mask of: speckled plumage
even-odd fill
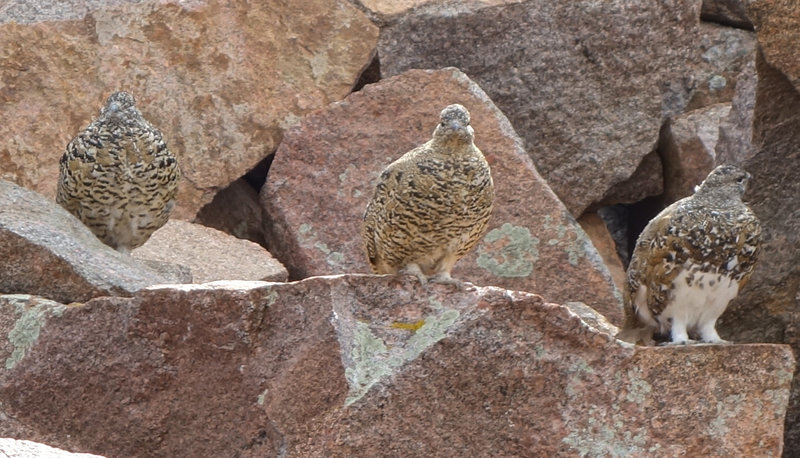
[[[638,239],[628,271],[625,292],[626,322],[620,334],[621,339],[633,342],[652,340],[653,330],[662,333],[670,332],[672,343],[690,343],[689,333],[698,335],[703,342],[723,343],[715,329],[716,320],[752,274],[758,256],[761,237],[761,226],[756,216],[741,200],[751,175],[737,167],[725,164],[713,170],[692,196],[680,200],[665,209],[649,222]]]
[[[169,151],[160,131],[147,122],[136,107],[133,96],[125,92],[116,92],[108,98],[97,119],[70,141],[60,161],[60,173],[56,201],[87,225],[100,240],[121,252],[127,252],[145,243],[154,231],[166,223],[173,208],[181,174],[175,156]]]
[[[492,210],[494,189],[489,165],[481,152],[474,144],[469,112],[462,105],[450,105],[440,112],[440,121],[430,141],[408,152],[387,167],[381,174],[372,199],[366,208],[362,228],[362,237],[367,257],[373,271],[380,274],[406,273],[416,275],[424,284],[430,276],[434,282],[459,283],[449,275],[454,264],[476,245],[484,233]]]

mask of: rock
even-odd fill
[[[34,458],[38,457],[43,458],[103,458],[98,455],[78,453],[72,453],[58,449],[42,444],[30,441],[5,438],[0,438],[0,455],[6,458]]]
[[[691,88],[690,98],[687,104],[679,104],[671,111],[670,116],[676,116],[686,111],[690,111],[719,103],[729,103],[733,96],[735,87],[740,74],[748,64],[754,61],[756,48],[756,36],[752,32],[714,24],[701,23],[699,28],[700,34],[698,42],[700,57],[693,75],[689,84]]]
[[[785,75],[796,89],[800,91],[800,60],[797,56],[796,46],[800,39],[800,2],[781,0],[745,0],[747,14],[757,31],[757,40],[763,57],[767,63]]]
[[[90,11],[113,5],[128,3],[140,3],[144,0],[60,0],[56,2],[44,2],[24,0],[8,0],[0,14],[0,23],[13,22],[24,24],[48,21],[54,21],[72,19],[80,19],[87,15]]]
[[[664,166],[664,180],[665,186],[664,201],[668,204],[693,194],[695,186],[699,185],[716,165],[716,146],[719,134],[719,126],[727,117],[731,109],[731,104],[717,104],[676,116],[666,126],[659,147]]]
[[[701,12],[701,19],[705,21],[714,22],[733,27],[749,30],[753,30],[753,25],[748,18],[746,9],[744,5],[746,0],[703,0]]]
[[[242,280],[287,281],[288,271],[262,247],[250,241],[238,239],[215,229],[184,221],[172,220],[155,232],[148,242],[133,251],[132,255],[142,261],[153,260],[188,266],[191,270],[194,283],[205,283],[218,280]]]
[[[578,216],[591,204],[600,200],[611,186],[627,179],[656,144],[664,111],[677,112],[688,103],[690,89],[684,86],[700,59],[698,22],[700,1],[680,0],[669,2],[569,1],[530,0],[490,6],[472,3],[455,8],[451,4],[417,8],[397,16],[381,28],[378,47],[382,75],[393,76],[412,68],[437,68],[447,65],[458,67],[483,88],[521,134],[537,168],[572,214]]]
[[[755,68],[755,59],[744,70],[737,82],[729,116],[721,122],[719,128],[719,136],[716,147],[716,157],[718,163],[725,163],[742,164],[755,154],[753,143],[753,116],[757,79]]]
[[[664,183],[662,161],[656,150],[645,156],[629,178],[610,187],[599,203],[593,204],[589,210],[595,210],[596,208],[623,203],[634,203],[642,200],[648,197],[661,195],[663,192],[663,185]]]
[[[717,327],[722,335],[741,342],[780,342],[791,343],[795,350],[800,350],[800,307],[796,300],[800,286],[800,266],[797,261],[800,250],[800,219],[797,212],[800,207],[800,169],[793,165],[800,163],[800,113],[797,109],[800,104],[800,95],[792,83],[780,70],[772,67],[760,53],[756,61],[757,80],[753,118],[753,154],[741,165],[754,176],[745,198],[760,219],[765,230],[758,264],[749,284],[731,304]],[[787,456],[800,454],[800,386],[794,386],[793,399],[787,418],[786,444]],[[751,15],[758,31],[759,22]]]
[[[161,261],[153,259],[135,258],[140,263],[144,265],[168,279],[170,283],[193,283],[193,278],[192,271],[190,267],[184,265]]]
[[[306,117],[288,133],[275,155],[261,197],[265,212],[265,231],[271,252],[288,267],[292,279],[336,273],[370,272],[360,238],[360,227],[366,205],[383,168],[406,152],[430,139],[442,107],[459,102],[470,110],[476,145],[482,150],[492,169],[496,198],[488,232],[475,249],[455,266],[453,277],[478,284],[536,292],[553,301],[580,300],[595,308],[613,322],[620,322],[621,307],[608,272],[596,250],[535,169],[510,123],[478,86],[456,68],[434,71],[414,71],[370,85],[321,111]]]
[[[626,275],[624,266],[618,254],[616,244],[609,231],[603,219],[595,213],[584,213],[577,221],[585,232],[600,255],[609,271],[617,289],[621,291],[624,286]]]
[[[24,354],[0,369],[0,409],[23,424],[36,426],[37,435],[26,438],[69,449],[116,456],[417,456],[425,450],[444,455],[597,455],[613,449],[624,455],[777,456],[781,452],[783,420],[794,363],[790,348],[780,345],[702,346],[678,348],[643,348],[624,344],[590,326],[564,306],[545,303],[540,296],[488,287],[459,290],[435,284],[424,289],[411,277],[346,275],[312,278],[293,283],[229,282],[148,289],[131,298],[98,298],[78,307],[39,306],[0,299],[0,333],[13,337],[0,347],[0,360],[22,346]],[[24,338],[14,333],[22,322],[29,331]]]
[[[4,293],[20,293],[35,294],[65,303],[86,301],[93,297],[108,295],[118,295],[127,296],[140,289],[157,284],[174,282],[172,278],[167,278],[137,262],[129,256],[118,253],[98,240],[79,220],[55,203],[32,191],[22,188],[4,180],[0,180],[0,291]]]
[[[0,177],[53,197],[58,173],[58,160],[69,140],[96,115],[107,95],[120,88],[135,94],[140,110],[152,124],[162,130],[169,147],[179,158],[184,177],[174,218],[191,219],[201,207],[211,201],[216,191],[229,185],[276,148],[286,128],[304,114],[345,97],[374,53],[378,30],[361,12],[344,0],[309,0],[298,4],[233,0],[162,1],[150,0],[133,3],[91,1],[92,11],[82,18],[83,10],[77,3],[50,7],[43,6],[42,22],[0,24],[0,80],[5,83],[0,93],[0,156]]]
[[[214,228],[241,239],[246,239],[261,245],[265,244],[263,230],[263,211],[260,205],[258,192],[244,180],[240,178],[227,187],[216,194],[213,200],[199,211],[194,222],[205,226]]]

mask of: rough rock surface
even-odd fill
[[[600,202],[594,204],[589,208],[592,210],[601,207],[622,203],[634,203],[642,200],[648,197],[661,195],[664,190],[664,182],[662,161],[657,151],[654,150],[643,158],[631,176],[626,180],[618,183],[610,187]]]
[[[800,90],[800,59],[798,59],[796,50],[800,37],[800,2],[788,0],[746,0],[745,4],[748,16],[757,30],[757,40],[763,56],[767,63],[785,75],[795,88]]]
[[[753,154],[742,164],[753,176],[752,185],[745,197],[764,226],[764,240],[759,262],[748,286],[731,305],[717,327],[721,334],[742,342],[790,342],[796,350],[800,348],[800,306],[796,300],[800,285],[800,265],[797,261],[800,250],[800,170],[795,165],[800,163],[800,95],[787,77],[759,56],[756,65],[758,77],[753,117]],[[793,393],[793,400],[787,419],[787,457],[800,453],[800,385],[796,384]]]
[[[79,220],[55,203],[34,192],[0,179],[0,292],[34,294],[67,303],[75,301],[85,301],[101,295],[118,295],[127,296],[138,290],[151,285],[177,282],[178,278],[168,278],[146,267],[129,256],[118,253],[98,240]]]
[[[664,110],[675,111],[688,102],[690,93],[685,81],[692,72],[690,63],[699,62],[698,35],[699,1],[645,2],[583,0],[564,2],[531,0],[523,2],[491,6],[473,4],[457,8],[431,6],[411,10],[382,27],[378,47],[382,74],[392,76],[411,68],[437,68],[448,65],[460,68],[483,88],[524,138],[527,150],[540,172],[573,215],[580,215],[586,207],[600,199],[611,185],[626,180],[656,144]]]
[[[309,0],[301,2],[250,2],[242,0],[150,1],[120,4],[113,0],[77,20],[74,9],[64,9],[65,19],[27,24],[8,22],[0,25],[0,120],[0,177],[53,197],[58,173],[58,160],[69,140],[97,114],[103,100],[113,91],[121,88],[134,94],[145,117],[163,132],[169,147],[178,155],[184,176],[174,217],[189,219],[221,189],[238,178],[278,146],[284,130],[302,115],[345,96],[371,58],[377,39],[377,28],[347,0]]]
[[[241,239],[246,239],[264,246],[263,221],[263,211],[260,205],[258,192],[249,184],[245,180],[240,178],[227,187],[216,194],[213,200],[199,211],[194,222],[217,229]]]
[[[781,345],[704,346],[677,348],[631,347],[587,325],[565,306],[544,303],[540,296],[490,287],[455,291],[439,284],[424,289],[412,278],[349,275],[313,278],[294,283],[240,282],[153,288],[130,298],[99,298],[79,306],[67,307],[18,296],[0,297],[0,333],[10,337],[0,343],[0,404],[4,414],[37,430],[30,439],[69,449],[116,456],[417,456],[421,454],[522,456],[533,451],[549,456],[586,454],[725,456],[779,456],[782,443],[782,424],[794,362],[790,349]]]
[[[135,258],[155,260],[188,266],[191,270],[194,283],[205,283],[218,280],[242,280],[287,281],[288,271],[262,247],[252,242],[235,238],[218,230],[185,221],[172,220],[155,232],[151,238],[141,247],[134,250],[132,254]]]
[[[265,212],[265,229],[270,251],[288,268],[292,279],[335,273],[370,272],[359,235],[364,211],[382,169],[407,151],[430,139],[442,107],[459,102],[470,110],[476,145],[482,150],[492,169],[496,197],[488,231],[476,248],[455,266],[453,277],[480,285],[494,285],[516,290],[533,291],[553,301],[580,300],[594,307],[614,322],[619,322],[621,309],[609,274],[595,248],[536,171],[509,122],[480,88],[460,71],[453,68],[434,71],[415,71],[368,86],[344,100],[305,118],[288,132],[273,161],[261,196]]]
[[[735,27],[749,30],[753,30],[753,25],[748,18],[745,3],[748,0],[703,0],[701,12],[701,19],[705,21],[714,22]]]
[[[0,438],[0,456],[7,458],[103,458],[98,455],[78,453],[72,453],[58,449],[42,444],[30,441],[5,438]]]
[[[720,123],[728,117],[732,105],[726,103],[712,105],[676,116],[666,126],[659,147],[664,169],[664,202],[669,203],[693,194],[695,186],[699,185],[716,165],[716,145],[718,140]]]
[[[687,104],[678,104],[670,115],[675,116],[685,111],[689,111],[719,103],[727,103],[731,101],[740,74],[747,64],[754,61],[756,48],[756,35],[749,31],[713,24],[701,23],[699,28],[700,34],[697,44],[699,48],[700,55],[694,72],[687,84],[691,87],[690,98]]]
[[[753,116],[757,78],[754,59],[741,73],[736,85],[735,92],[728,117],[719,124],[719,136],[716,147],[716,157],[718,163],[724,163],[743,164],[746,160],[750,159],[755,152],[753,146]]]

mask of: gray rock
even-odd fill
[[[411,68],[458,67],[479,84],[506,115],[525,141],[527,149],[538,169],[573,215],[578,215],[593,202],[600,200],[609,187],[630,177],[641,161],[655,147],[664,112],[677,112],[689,102],[692,65],[700,60],[698,21],[700,5],[697,0],[679,0],[671,2],[589,1],[554,2],[549,0],[531,0],[493,6],[479,5],[454,7],[425,5],[398,16],[382,28],[378,45],[382,74],[395,75]]]
[[[634,203],[642,200],[648,197],[661,195],[664,190],[663,168],[662,160],[657,151],[653,151],[643,157],[640,163],[629,178],[610,187],[599,203],[593,204],[591,208],[598,208],[623,203]]]
[[[717,163],[728,163],[741,165],[755,154],[753,143],[753,117],[757,80],[754,58],[741,73],[736,85],[735,92],[728,117],[721,122],[719,128],[719,136],[716,147],[716,157]]]
[[[7,293],[22,293],[38,295],[65,303],[85,301],[93,297],[105,295],[116,295],[127,296],[140,289],[157,284],[170,283],[169,279],[146,267],[129,256],[119,253],[102,243],[79,220],[55,203],[32,191],[22,188],[4,180],[0,180],[0,291]]]
[[[759,54],[756,62],[757,80],[753,118],[753,153],[742,165],[754,176],[745,198],[761,220],[764,230],[764,238],[758,264],[750,282],[730,305],[717,327],[722,337],[741,342],[790,342],[796,351],[800,350],[800,308],[796,300],[800,286],[800,264],[797,257],[800,252],[800,167],[800,110],[800,95],[787,77],[780,71],[772,66]],[[792,402],[787,415],[786,456],[796,456],[800,451],[800,386],[796,383],[793,389]]]
[[[288,272],[266,249],[251,241],[239,239],[215,229],[180,220],[172,220],[155,232],[151,238],[142,246],[133,251],[132,255],[143,262],[156,262],[188,266],[191,273],[190,282],[203,283],[220,280],[240,280],[287,281]]]

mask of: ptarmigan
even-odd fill
[[[145,243],[153,232],[166,223],[173,208],[181,174],[175,156],[169,151],[160,131],[145,120],[135,105],[134,96],[125,92],[115,92],[108,98],[97,119],[70,141],[60,161],[60,173],[56,201],[86,224],[101,241],[124,254]]]
[[[735,166],[723,165],[714,169],[696,189],[694,195],[680,200],[665,209],[649,222],[639,237],[628,269],[625,293],[626,322],[618,337],[629,342],[652,342],[653,330],[663,334],[671,332],[671,344],[686,344],[691,342],[689,333],[707,343],[727,343],[719,337],[715,327],[716,321],[752,274],[758,256],[761,237],[761,226],[756,216],[741,200],[751,175]]]
[[[494,188],[489,166],[483,154],[473,143],[474,136],[469,113],[465,107],[455,104],[442,109],[437,126],[430,141],[408,152],[391,164],[381,173],[375,192],[365,211],[362,229],[362,237],[368,260],[374,272],[380,274],[413,274],[424,285],[430,277],[432,282],[461,284],[450,276],[454,264],[474,247],[485,232],[492,209],[494,197]]]

